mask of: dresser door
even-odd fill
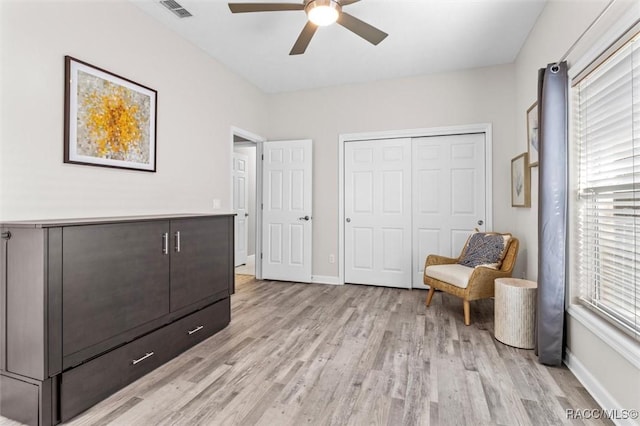
[[[202,218],[171,220],[171,312],[187,306],[207,297],[218,295],[226,298],[229,294],[229,284],[233,279],[233,216],[227,216]]]
[[[63,227],[63,355],[67,356],[97,344],[169,313],[169,288],[170,244],[168,220],[143,222]]]

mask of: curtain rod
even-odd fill
[[[578,44],[592,28],[596,25],[615,2],[617,0],[610,0],[606,6],[600,13],[578,38],[569,48],[565,54],[561,58],[557,63],[561,63],[563,61],[567,59],[567,58]]]

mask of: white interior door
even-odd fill
[[[234,151],[233,156],[233,210],[235,214],[235,267],[247,263],[248,230],[248,156]]]
[[[265,142],[263,146],[263,193],[262,256],[262,278],[298,282],[311,282],[312,242],[312,140],[301,140],[299,141],[287,141]]]
[[[422,277],[426,255],[433,253],[454,257],[458,256],[467,238],[474,228],[485,230],[486,213],[485,154],[485,134],[464,134],[417,138],[413,139],[413,256],[413,288],[425,288]]]
[[[387,140],[360,141],[345,143],[345,266],[345,282],[350,283],[410,288],[411,281],[411,139],[389,139]]]

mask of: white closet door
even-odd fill
[[[301,140],[299,141],[285,141],[265,142],[263,146],[264,154],[263,167],[262,278],[298,282],[311,282],[312,258],[312,140]]]
[[[392,139],[384,140],[349,142],[345,145],[345,282],[350,283],[410,288],[411,284],[411,144],[411,139]]]
[[[426,256],[433,253],[454,257],[458,256],[469,234],[476,228],[483,230],[486,219],[485,192],[485,134],[465,134],[417,138],[413,140],[413,288],[427,288],[423,283],[423,273]]]
[[[235,267],[247,263],[248,227],[247,214],[248,204],[248,156],[235,152],[233,154],[233,208],[235,215]]]

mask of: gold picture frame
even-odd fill
[[[531,189],[530,174],[531,174],[529,162],[529,154],[526,152],[517,156],[511,160],[511,203],[512,207],[531,207],[530,187]]]

